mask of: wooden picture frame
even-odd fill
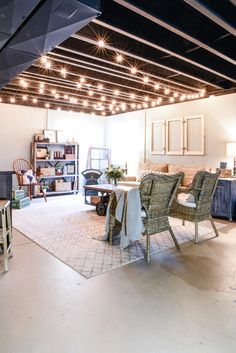
[[[151,122],[151,154],[160,155],[164,155],[165,153],[166,145],[166,140],[165,136],[166,130],[165,126],[166,126],[165,120],[156,120]]]
[[[63,144],[68,142],[68,137],[66,133],[64,133],[66,132],[62,130],[58,130],[57,129],[56,134],[57,143],[61,143]]]
[[[166,119],[166,154],[169,155],[183,155],[184,151],[183,150],[183,119],[181,118],[177,118],[175,119]]]
[[[57,141],[56,130],[44,130],[44,138],[48,138],[50,143],[56,143]]]
[[[205,138],[204,133],[204,116],[200,115],[196,116],[191,116],[185,117],[183,118],[184,126],[184,154],[187,155],[204,155],[205,151],[204,152],[204,147],[205,143],[204,142]]]
[[[73,174],[75,174],[75,165],[73,164],[67,164],[67,173],[68,175]]]

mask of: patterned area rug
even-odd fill
[[[78,272],[86,278],[91,277],[143,258],[143,252],[142,250],[145,246],[145,238],[139,243],[132,244],[127,249],[121,250],[119,245],[111,246],[106,242],[94,239],[102,236],[104,232],[105,218],[97,215],[94,207],[84,204],[84,199],[79,195],[71,195],[73,196],[50,197],[46,204],[43,199],[34,199],[29,207],[18,210],[13,210],[13,227],[19,231],[53,255]],[[180,244],[193,239],[194,235],[194,225],[187,221],[184,228],[178,219],[171,219],[171,223],[174,232]],[[167,231],[151,237],[151,253],[154,254],[174,247],[172,239]],[[199,235],[205,235],[214,236],[212,228],[203,225],[199,227]],[[222,224],[216,222],[217,228],[222,228]]]

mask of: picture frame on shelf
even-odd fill
[[[67,173],[68,175],[73,174],[75,174],[75,165],[73,164],[67,164]]]
[[[44,138],[48,138],[50,143],[56,143],[57,141],[57,135],[56,130],[44,130]]]
[[[56,133],[57,144],[58,143],[67,143],[68,141],[68,137],[65,131],[61,130],[57,130]]]
[[[36,158],[39,159],[46,159],[47,155],[48,155],[48,151],[47,147],[39,147],[41,148],[37,148],[36,151]]]

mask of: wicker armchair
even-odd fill
[[[150,260],[150,236],[157,233],[168,230],[170,233],[177,249],[181,249],[176,239],[168,220],[168,214],[173,200],[177,190],[184,176],[184,173],[179,173],[174,175],[152,174],[148,174],[141,180],[140,187],[140,194],[142,209],[142,219],[144,224],[145,230],[143,235],[146,235],[146,260],[149,264]]]
[[[204,171],[200,171],[194,176],[193,181],[190,187],[186,188],[180,188],[177,193],[171,208],[170,212],[170,216],[184,220],[183,221],[183,226],[185,221],[190,221],[195,223],[195,243],[198,243],[198,222],[205,220],[209,220],[217,237],[219,236],[218,232],[214,223],[212,219],[211,212],[211,208],[212,200],[217,183],[219,174],[215,174]],[[180,193],[185,193],[189,194],[192,199],[182,200],[178,198]]]

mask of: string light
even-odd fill
[[[120,90],[116,89],[115,88],[114,93],[117,97],[118,96],[120,92],[118,91]]]
[[[45,64],[45,67],[48,69],[52,68],[51,67],[51,62],[47,61]]]
[[[161,87],[160,86],[157,82],[154,86],[154,89],[157,90]]]
[[[146,75],[143,79],[144,84],[145,83],[148,83],[149,81],[148,75],[147,77]]]
[[[116,100],[112,100],[112,104],[115,105],[116,104]]]
[[[170,97],[169,100],[172,104],[175,100],[174,97]]]
[[[101,90],[103,89],[103,85],[102,84],[98,84],[98,89]]]
[[[141,104],[139,104],[137,105],[138,109],[141,109],[142,105],[141,107]]]
[[[47,57],[43,56],[41,59],[41,61],[44,65],[47,61]]]
[[[121,54],[117,54],[116,56],[116,60],[118,63],[122,63],[124,59],[124,58]]]
[[[145,96],[144,99],[145,101],[149,101],[149,97],[147,96]]]
[[[58,106],[57,111],[61,111],[61,108],[59,107]]]
[[[131,99],[135,99],[135,94],[133,93],[131,93],[130,96]]]
[[[28,83],[24,80],[22,79],[20,80],[20,84],[23,88],[27,88],[28,87]]]
[[[56,90],[54,89],[51,90],[52,95],[55,95],[56,94]]]
[[[167,96],[170,92],[170,89],[169,88],[165,88],[165,91],[164,91]]]
[[[86,100],[83,101],[83,106],[87,107],[88,105],[88,101]]]
[[[130,70],[132,74],[136,74],[137,72],[137,68],[135,67],[131,67]]]
[[[103,101],[105,101],[106,97],[105,99],[105,96],[102,96],[101,99]]]
[[[81,84],[82,83],[85,83],[86,80],[85,77],[82,76],[80,79]]]
[[[44,89],[42,88],[40,88],[39,91],[40,94],[43,94],[44,93]]]
[[[178,97],[178,92],[175,92],[173,96],[176,98]]]
[[[40,83],[40,88],[44,88],[45,84],[44,86],[44,83]]]
[[[15,98],[13,97],[11,97],[10,100],[11,103],[15,103]]]
[[[133,102],[131,105],[131,109],[132,107],[134,109],[136,106],[135,102],[134,104]]]
[[[49,108],[51,106],[49,105],[51,104],[47,103],[45,105],[46,108]]]
[[[153,108],[156,104],[155,100],[154,102],[153,100],[151,104],[152,106]]]
[[[32,101],[34,104],[37,103],[37,99],[35,98],[33,98]]]
[[[105,44],[105,40],[100,38],[97,42],[98,47],[103,48],[104,48]]]
[[[25,95],[23,95],[22,98],[25,102],[27,100],[27,96]]]
[[[82,86],[80,82],[79,82],[76,84],[78,86],[76,87],[80,89]]]
[[[60,72],[61,72],[61,75],[65,78],[67,74],[67,70],[64,68],[62,68]]]
[[[68,99],[68,95],[66,93],[64,96],[64,99]]]
[[[94,92],[91,90],[89,90],[88,93],[89,96],[93,96]]]
[[[57,92],[55,95],[55,99],[59,99],[59,94]]]
[[[2,102],[2,98],[0,96],[0,104]]]

